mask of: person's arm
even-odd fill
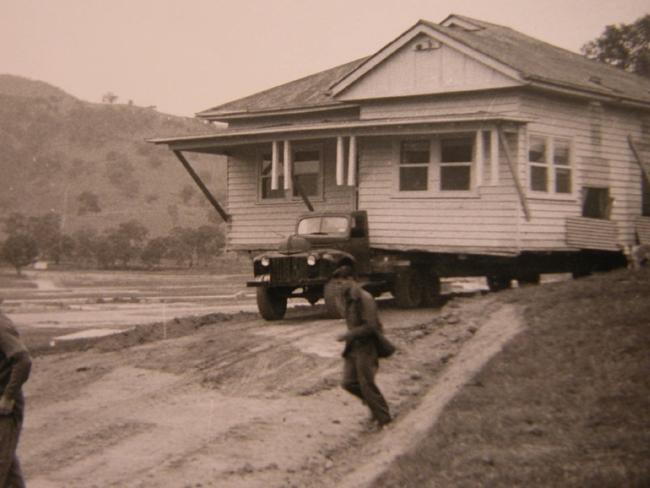
[[[30,356],[26,348],[18,336],[10,321],[5,316],[0,314],[0,350],[9,361],[10,369],[10,373],[8,382],[0,398],[0,415],[5,415],[10,414],[13,410],[14,405],[22,386],[27,380],[30,374],[32,361]]]
[[[7,384],[0,400],[0,415],[6,415],[12,412],[14,405],[22,386],[28,379],[31,369],[32,361],[27,351],[22,351],[15,354],[11,357],[11,373]]]

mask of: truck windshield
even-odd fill
[[[301,220],[298,225],[297,233],[300,235],[346,235],[348,228],[348,219],[344,217],[325,216],[327,217],[309,217]]]

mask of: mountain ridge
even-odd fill
[[[65,234],[89,227],[102,231],[129,220],[139,220],[148,228],[150,236],[165,235],[173,226],[195,227],[217,221],[215,212],[205,200],[180,164],[169,150],[146,142],[148,138],[210,133],[215,129],[196,119],[160,113],[151,107],[141,107],[131,104],[94,103],[83,101],[48,83],[15,75],[0,74],[0,172],[3,182],[0,197],[0,222],[16,211],[30,217],[50,212],[61,214]],[[213,193],[222,201],[225,195],[225,158],[217,156],[190,155],[191,163]]]

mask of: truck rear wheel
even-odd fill
[[[414,308],[419,306],[422,302],[423,290],[422,283],[419,278],[418,273],[411,269],[406,269],[397,273],[393,289],[393,293],[397,306],[401,308]]]
[[[275,289],[264,287],[258,287],[256,295],[258,310],[260,314],[264,319],[269,321],[282,319],[286,313],[287,303],[287,296]]]
[[[324,297],[325,305],[328,317],[336,319],[344,317],[345,313],[345,305],[338,280],[332,279],[325,285],[323,293]]]
[[[425,306],[433,306],[437,304],[440,296],[441,288],[441,284],[440,277],[435,273],[431,273],[427,274],[423,274],[422,283],[422,304]]]
[[[486,277],[489,290],[494,292],[504,290],[510,288],[511,284],[511,279],[509,276],[497,275],[491,275]]]

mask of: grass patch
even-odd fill
[[[481,486],[650,487],[650,268],[637,272],[622,270],[578,280],[503,292],[502,299],[524,306],[527,329],[513,340],[448,405],[438,422],[416,449],[404,455],[375,483],[375,487],[414,487]]]

